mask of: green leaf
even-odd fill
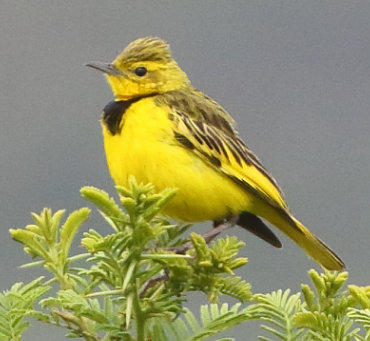
[[[150,331],[151,331],[155,328],[165,332],[166,338],[160,340],[183,341],[197,341],[206,340],[215,335],[223,331],[231,328],[250,319],[249,314],[242,310],[239,310],[240,304],[238,304],[230,308],[226,303],[220,306],[216,304],[211,304],[210,306],[202,305],[200,312],[200,324],[193,313],[190,310],[186,309],[183,315],[173,321],[166,319],[160,319],[151,322],[152,325]],[[223,338],[219,340],[232,340],[229,338]]]
[[[79,228],[87,219],[89,217],[90,211],[88,208],[82,208],[78,210],[71,213],[64,224],[60,229],[60,248],[62,252],[61,254],[63,259],[67,258],[70,248],[72,242]]]
[[[81,195],[86,199],[95,204],[106,216],[110,217],[113,221],[118,222],[123,222],[127,220],[127,218],[125,214],[119,207],[116,203],[114,199],[109,196],[106,192],[100,189],[90,186],[84,186],[80,191]]]
[[[370,292],[369,287],[365,287],[365,288],[354,285],[348,285],[348,290],[351,295],[363,309],[370,309]]]
[[[361,309],[363,310],[351,308],[349,311],[348,316],[353,319],[354,319],[356,323],[361,324],[367,332],[368,333],[370,333],[370,309]]]
[[[267,332],[277,337],[281,340],[287,340],[291,341],[300,340],[301,331],[297,330],[294,326],[293,321],[295,314],[301,309],[300,294],[290,295],[290,291],[289,289],[284,292],[281,290],[275,291],[270,294],[258,294],[254,296],[254,300],[258,303],[248,308],[249,313],[254,317],[252,318],[261,319],[269,324],[267,325],[262,323],[261,328]]]
[[[247,282],[240,277],[236,276],[229,276],[231,277],[226,277],[219,280],[220,285],[222,283],[220,286],[220,292],[224,294],[235,298],[242,302],[245,302],[250,300],[252,296],[251,287],[250,283]]]
[[[38,256],[39,256],[46,260],[49,260],[49,256],[47,250],[43,247],[43,243],[39,241],[39,240],[35,235],[34,233],[27,230],[19,229],[10,229],[9,231],[13,239],[25,245],[25,251],[33,257]]]

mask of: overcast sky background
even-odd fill
[[[160,36],[171,44],[173,54],[194,85],[221,103],[236,119],[241,137],[257,154],[279,182],[295,215],[332,247],[344,260],[350,273],[350,282],[359,285],[370,285],[370,2],[337,0],[325,1],[135,1],[19,1],[0,1],[0,83],[1,122],[0,127],[0,199],[1,237],[0,290],[8,289],[15,281],[28,281],[45,272],[19,270],[18,266],[28,261],[20,245],[12,241],[8,233],[9,228],[22,227],[31,222],[29,211],[39,212],[45,206],[55,209],[66,208],[68,212],[88,204],[79,196],[79,188],[85,185],[93,185],[114,193],[114,187],[106,168],[99,123],[101,109],[113,98],[101,74],[85,67],[84,63],[93,60],[111,61],[131,40],[148,35]],[[239,272],[258,291],[268,292],[273,290],[290,288],[298,292],[301,282],[308,282],[307,271],[312,267],[319,269],[293,242],[280,235],[284,245],[282,250],[275,249],[239,228],[231,231],[248,243],[241,253],[249,258],[249,264]],[[26,333],[23,340],[64,340],[64,330],[51,327],[36,326]],[[240,340],[254,340],[260,332],[255,325],[247,324],[225,334]],[[83,229],[106,227],[95,211]],[[205,296],[189,296],[189,305],[197,310],[199,302],[206,303]]]

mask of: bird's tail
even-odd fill
[[[296,228],[302,236],[295,237],[295,239],[291,238],[300,246],[317,262],[321,265],[328,270],[334,270],[341,271],[345,269],[345,265],[336,253],[332,250],[323,242],[306,228],[303,224],[296,219],[297,218],[292,217]]]
[[[279,210],[275,208],[269,207],[270,214],[267,216],[263,215],[264,218],[274,225],[295,242],[311,257],[324,268],[328,270],[335,270],[340,271],[345,269],[345,265],[341,259],[330,248],[311,232],[299,221],[288,212],[283,209]]]

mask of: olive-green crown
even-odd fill
[[[173,60],[172,57],[170,48],[168,43],[157,37],[143,37],[145,38],[140,38],[130,43],[122,52],[117,58],[120,61],[126,63],[133,63],[143,61],[152,61],[161,62],[165,63]]]

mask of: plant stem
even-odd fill
[[[137,341],[145,341],[145,313],[142,311],[140,303],[139,294],[136,282],[135,280],[133,283],[133,313],[135,317],[136,331],[137,337]]]

